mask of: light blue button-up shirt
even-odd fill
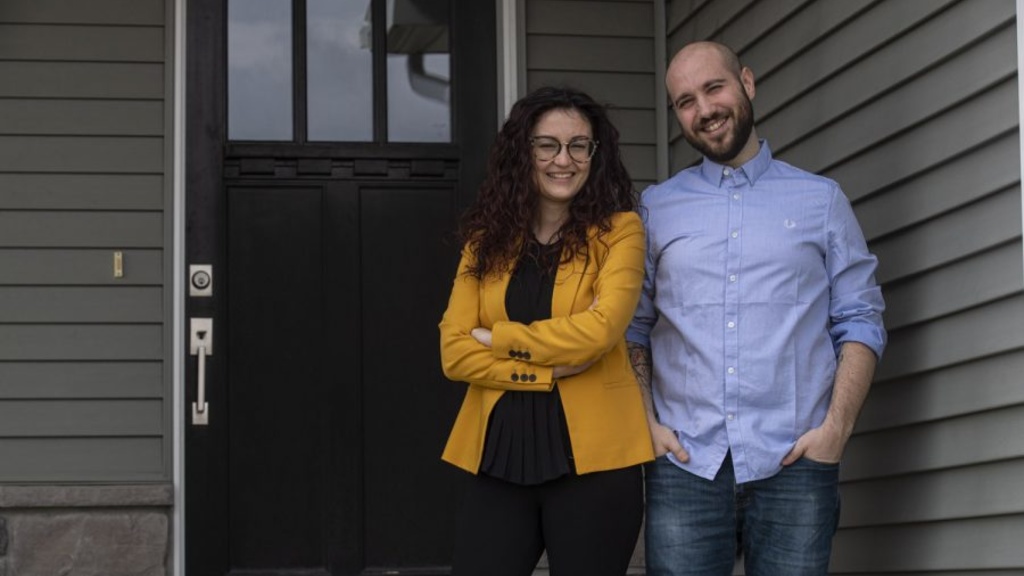
[[[701,477],[713,479],[730,449],[738,483],[771,477],[781,469],[781,461],[802,434],[822,423],[830,402],[839,348],[845,341],[861,342],[880,356],[887,341],[881,315],[885,305],[874,277],[877,260],[869,251],[847,198],[835,182],[773,159],[765,141],[755,157],[736,170],[707,160],[644,192],[642,202],[648,245],[645,283],[638,308],[626,339],[650,347],[653,361],[652,392],[660,422],[675,430],[691,461],[675,464]]]

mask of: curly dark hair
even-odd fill
[[[486,175],[475,201],[463,215],[459,229],[459,239],[469,246],[476,263],[466,272],[478,278],[511,272],[527,239],[532,237],[532,227],[538,215],[539,193],[533,175],[534,168],[531,143],[532,131],[542,116],[551,110],[573,110],[588,120],[598,145],[591,161],[589,176],[570,204],[568,218],[558,233],[563,245],[562,262],[587,254],[587,236],[591,227],[596,227],[599,239],[611,229],[611,216],[616,212],[636,210],[637,198],[632,182],[620,156],[618,130],[612,125],[603,106],[581,91],[565,87],[541,87],[516,102],[491,147]]]

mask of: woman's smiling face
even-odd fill
[[[542,202],[557,204],[569,204],[585,183],[590,173],[591,161],[581,162],[573,159],[568,152],[569,143],[582,140],[588,141],[593,139],[592,127],[587,119],[577,111],[572,109],[553,109],[541,116],[534,127],[532,134],[533,139],[544,137],[553,139],[561,144],[557,154],[548,160],[539,160],[536,139],[533,145],[533,163],[534,179]]]

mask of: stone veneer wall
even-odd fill
[[[0,576],[164,576],[170,573],[171,512],[173,504],[173,487],[167,483],[141,485],[92,486],[72,485],[0,485]]]

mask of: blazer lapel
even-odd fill
[[[556,275],[552,300],[552,317],[558,317],[567,316],[573,313],[576,307],[576,300],[588,265],[586,258],[578,256],[568,262],[560,264]]]

